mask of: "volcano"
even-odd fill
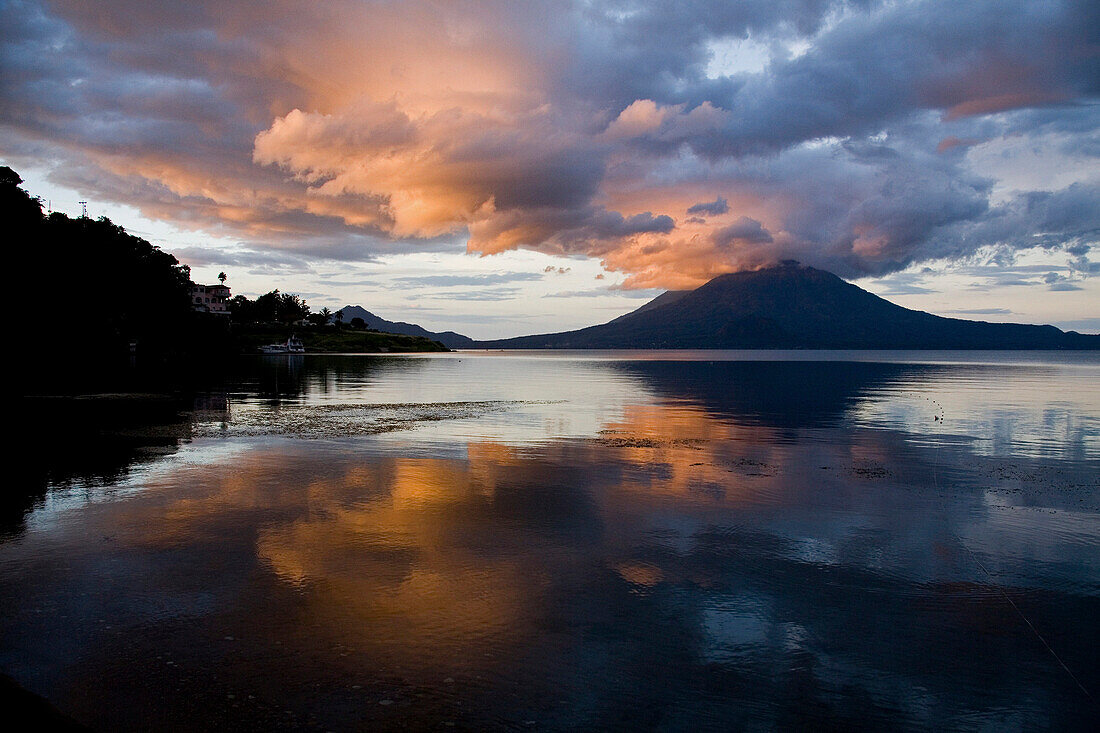
[[[901,307],[824,271],[792,262],[764,269],[721,275],[692,291],[669,291],[632,312],[604,324],[566,332],[528,336],[475,343],[478,348],[631,349],[1100,349],[1100,336],[1064,332],[1053,326],[997,323],[948,318]]]

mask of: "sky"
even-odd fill
[[[1100,5],[1094,1],[684,0],[680,2],[333,0],[322,2],[191,0],[0,0],[0,156],[52,210],[108,217],[191,265],[195,281],[212,283],[223,270],[233,291],[254,297],[273,288],[300,294],[316,309],[357,303],[386,318],[488,338],[572,329],[610,320],[668,289],[694,288],[717,275],[792,259],[833,272],[901,305],[955,317],[1054,325],[1100,333]]]

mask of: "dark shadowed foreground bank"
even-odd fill
[[[101,730],[262,730],[493,729],[556,730],[905,729],[1090,730],[1097,716],[1100,585],[1100,362],[1087,355],[804,354],[444,355],[417,358],[281,357],[254,360],[215,394],[185,404],[150,403],[108,421],[89,407],[40,437],[54,456],[37,465],[38,493],[8,515],[0,547],[0,671],[79,722]]]
[[[4,711],[5,718],[10,722],[17,720],[28,729],[71,732],[76,733],[90,730],[60,713],[42,698],[27,691],[5,675],[0,675],[0,706]]]

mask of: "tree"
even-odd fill
[[[279,315],[280,293],[278,289],[274,290],[260,296],[255,300],[255,320],[265,322],[274,322],[279,320]]]
[[[227,278],[227,275],[224,271],[219,273],[217,277],[219,281],[223,286]]]
[[[236,296],[230,300],[230,308],[233,321],[242,323],[259,322],[276,323],[274,322],[289,323],[308,318],[310,314],[310,308],[305,301],[295,294],[282,293],[276,288],[252,301],[241,295]]]
[[[229,299],[229,308],[232,321],[236,323],[250,323],[258,320],[257,315],[256,304],[245,296],[240,294]]]
[[[44,222],[40,201],[18,187],[24,181],[14,170],[6,166],[0,166],[0,204],[5,216],[5,228],[9,230],[14,227],[15,231],[10,233],[19,235],[21,229],[30,228],[36,228]],[[8,241],[21,241],[17,238]]]
[[[0,186],[7,187],[17,187],[24,181],[14,170],[7,166],[0,166]]]
[[[307,303],[296,294],[285,293],[280,296],[278,310],[278,315],[277,319],[285,323],[290,323],[307,318],[310,314],[310,309]]]
[[[0,166],[0,209],[10,241],[33,245],[17,247],[10,262],[16,272],[49,271],[51,295],[40,311],[44,322],[68,322],[78,318],[80,326],[67,333],[63,342],[52,341],[46,329],[30,330],[20,339],[21,346],[36,357],[42,366],[55,362],[60,354],[80,353],[87,355],[85,363],[113,370],[119,362],[128,363],[131,342],[138,342],[139,354],[166,358],[187,349],[188,340],[181,337],[196,321],[191,306],[189,269],[173,257],[145,240],[132,235],[105,217],[73,219],[58,211],[44,217],[40,202],[19,187],[23,179],[10,168]],[[109,284],[124,291],[126,296],[112,300],[110,307],[90,309],[89,304],[99,290]],[[29,303],[41,300],[41,294],[20,292],[25,284],[17,282],[16,302]]]

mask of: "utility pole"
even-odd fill
[[[83,219],[87,219],[87,201],[78,201],[82,208],[82,212],[81,217]]]

